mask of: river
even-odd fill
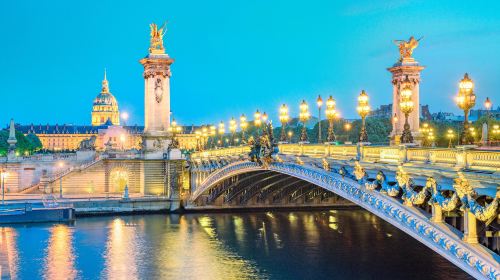
[[[396,228],[364,210],[328,210],[323,211],[293,212],[287,211],[169,215],[146,215],[79,218],[74,224],[35,224],[1,227],[0,262],[3,279],[202,279],[411,279],[462,279],[470,277],[445,259]]]

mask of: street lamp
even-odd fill
[[[459,91],[457,95],[456,100],[458,107],[464,111],[464,117],[463,128],[459,140],[459,144],[463,145],[472,144],[475,142],[472,136],[469,132],[469,124],[468,117],[470,109],[474,106],[476,101],[476,97],[473,91],[474,86],[473,82],[469,77],[467,73],[465,73],[464,78],[460,81],[459,86]]]
[[[173,118],[171,124],[171,125],[168,130],[171,132],[172,132],[172,147],[177,148],[178,148],[178,142],[176,138],[176,135],[181,132],[182,129],[181,126],[178,125],[175,119],[176,118]]]
[[[258,109],[254,114],[254,124],[257,129],[257,136],[256,136],[257,138],[260,134],[260,127],[262,123],[261,116],[261,114]]]
[[[410,130],[410,126],[408,120],[409,115],[413,110],[414,104],[412,100],[412,90],[411,83],[407,75],[406,78],[403,82],[403,88],[400,93],[400,106],[401,110],[405,117],[405,121],[401,138],[401,143],[405,144],[409,143],[413,143],[413,137]]]
[[[446,137],[449,139],[448,148],[451,148],[452,146],[452,140],[454,139],[455,135],[453,130],[452,129],[448,129],[447,132]]]
[[[286,104],[282,104],[279,111],[279,119],[281,123],[282,127],[281,128],[280,140],[282,143],[286,142],[286,131],[285,133],[286,125],[289,120],[289,110],[287,105]]]
[[[8,172],[3,169],[1,169],[0,172],[1,187],[2,191],[2,204],[4,204],[5,198],[5,181],[8,176]]]
[[[318,95],[318,97],[316,101],[317,102],[318,110],[318,139],[317,143],[322,143],[322,137],[321,132],[322,134],[321,127],[321,110],[323,103],[323,101],[320,95]]]
[[[202,133],[199,129],[195,131],[195,136],[197,144],[197,150],[200,151],[202,150],[201,145],[201,139]]]
[[[122,112],[121,115],[121,117],[123,121],[123,125],[125,126],[127,121],[129,117],[129,114],[126,112]]]
[[[212,139],[211,144],[212,148],[215,148],[216,146],[215,141],[216,141],[215,137],[216,139],[216,127],[215,125],[211,125],[210,128],[210,135]]]
[[[484,103],[484,106],[487,111],[488,111],[488,115],[489,115],[489,111],[490,111],[492,107],[492,103],[489,98],[490,97],[487,97]]]
[[[308,105],[305,100],[303,100],[300,105],[300,109],[299,118],[300,120],[303,124],[302,130],[300,138],[300,141],[304,143],[308,143],[308,139],[306,126],[306,122],[309,120],[310,116],[309,109]]]
[[[368,104],[369,99],[368,96],[364,90],[363,89],[358,97],[358,102],[357,111],[360,116],[361,116],[362,120],[362,125],[361,130],[359,136],[359,142],[368,142],[368,138],[366,130],[366,124],[365,120],[370,111],[369,102]]]
[[[428,136],[429,136],[433,129],[430,127],[428,123],[423,123],[421,128],[419,130],[421,134],[422,132],[422,141],[423,139],[422,146],[426,147],[431,145],[430,144],[428,140],[430,140]]]
[[[234,147],[235,141],[235,135],[237,127],[237,125],[236,121],[233,116],[229,122],[229,129],[232,135],[231,136],[231,145],[233,145]]]
[[[261,116],[263,124],[265,125],[267,124],[268,116],[266,112],[265,112],[262,114],[262,118]]]
[[[334,98],[330,95],[326,102],[326,109],[325,113],[329,123],[327,137],[327,142],[334,142],[336,139],[334,132],[334,120],[337,114],[336,109],[336,102]]]
[[[59,186],[59,198],[63,198],[63,194],[62,179],[63,178],[62,169],[65,165],[63,161],[59,161],[58,163],[58,167],[62,170],[60,171]]]
[[[223,136],[225,133],[225,126],[223,121],[222,120],[219,124],[219,128],[218,131],[219,133],[221,146],[223,146],[223,141],[222,143]]]
[[[207,126],[203,125],[201,131],[201,135],[200,140],[201,138],[201,143],[200,147],[203,151],[206,147],[205,146],[208,140],[208,130]]]
[[[121,134],[120,137],[121,146],[122,150],[124,150],[124,146],[126,139],[125,135],[123,134]]]
[[[248,124],[246,116],[243,113],[240,118],[241,137],[241,143],[244,143],[246,141],[245,137],[245,133],[246,129],[248,126]]]
[[[289,130],[287,134],[288,134],[289,142],[289,143],[293,143],[292,142],[293,131],[291,130]]]
[[[492,133],[495,140],[497,140],[499,135],[500,135],[500,126],[498,125],[493,125]]]

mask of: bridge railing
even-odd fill
[[[191,159],[204,159],[220,157],[245,155],[249,153],[250,151],[250,147],[248,146],[237,146],[235,147],[230,147],[226,148],[214,149],[202,151],[192,153],[190,156]]]
[[[367,162],[379,162],[396,164],[410,162],[410,163],[431,164],[490,171],[500,171],[500,151],[485,151],[474,149],[474,146],[461,146],[454,148],[435,148],[406,146],[402,145],[398,146],[342,145],[318,144],[279,144],[279,150],[281,154],[314,157],[324,157],[347,160],[354,159]],[[240,146],[202,151],[191,154],[191,159],[204,159],[229,156],[237,156],[249,154],[250,146]]]

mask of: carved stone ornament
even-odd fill
[[[161,78],[157,78],[155,81],[155,99],[157,103],[161,103],[163,96],[163,83]]]

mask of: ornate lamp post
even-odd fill
[[[368,96],[364,90],[363,89],[358,97],[358,102],[357,111],[360,116],[361,116],[362,120],[362,125],[361,130],[359,136],[359,142],[368,142],[368,138],[366,130],[366,117],[369,113],[370,111],[369,102],[368,104],[369,99]]]
[[[490,97],[487,97],[484,103],[484,106],[487,112],[488,112],[488,116],[490,115],[490,111],[492,107],[492,103],[489,98]]]
[[[208,141],[208,130],[207,126],[202,126],[201,135],[201,148],[203,151],[206,147],[205,146]]]
[[[287,134],[288,134],[289,143],[293,143],[292,142],[293,131],[289,130]]]
[[[403,82],[403,88],[400,93],[400,106],[401,110],[405,117],[405,121],[401,138],[401,143],[405,144],[409,143],[413,143],[413,138],[408,121],[409,114],[413,111],[414,104],[412,100],[412,90],[411,83],[407,75],[406,78]]]
[[[258,109],[254,114],[254,124],[257,129],[257,133],[256,137],[258,137],[260,134],[260,129],[262,122],[261,118],[261,114]]]
[[[231,133],[231,145],[235,146],[235,135],[237,127],[237,125],[236,121],[233,116],[229,122],[229,129]]]
[[[216,127],[215,125],[211,125],[210,128],[210,135],[212,139],[211,144],[212,148],[215,148],[216,146],[215,141],[216,143]]]
[[[169,126],[169,131],[172,132],[172,147],[174,148],[178,148],[178,142],[176,137],[178,133],[180,133],[182,129],[180,125],[179,127],[178,125],[174,118],[173,117],[171,124],[170,128]]]
[[[300,138],[300,141],[304,143],[308,143],[308,138],[307,133],[306,122],[309,120],[310,116],[309,109],[308,105],[305,100],[303,100],[300,105],[300,109],[299,118],[303,125]]]
[[[457,95],[456,100],[458,107],[464,111],[464,117],[463,128],[459,140],[459,144],[463,145],[472,144],[475,142],[472,136],[469,132],[469,125],[468,116],[470,109],[474,106],[476,101],[476,97],[473,91],[474,86],[473,82],[469,77],[467,73],[465,73],[464,78],[460,81],[459,86],[459,91]]]
[[[422,133],[422,137],[423,143],[422,141],[422,146],[426,147],[430,146],[429,139],[429,137],[428,137],[432,131],[432,129],[429,125],[428,123],[423,123],[421,128],[418,130]]]
[[[453,130],[452,129],[448,129],[447,132],[446,137],[449,139],[448,148],[451,148],[452,146],[452,140],[454,139],[455,135]]]
[[[248,127],[248,124],[246,116],[243,113],[240,118],[241,137],[241,143],[245,143],[246,142],[245,135],[246,128]]]
[[[222,147],[224,145],[223,140],[223,136],[225,133],[225,126],[223,121],[222,120],[219,124],[218,132],[220,137],[220,146]]]
[[[4,204],[5,190],[5,181],[8,176],[8,172],[3,169],[1,169],[0,172],[1,187],[2,191],[2,204]]]
[[[202,150],[201,145],[201,138],[202,132],[200,130],[196,130],[195,133],[196,142],[197,146],[197,150],[200,151]]]
[[[60,176],[59,181],[59,198],[63,198],[63,191],[62,180],[63,176]],[[65,165],[63,161],[59,161],[61,162],[58,162],[58,167],[59,167],[61,171],[60,171],[62,174],[62,169]],[[2,194],[3,196],[3,193]]]
[[[330,95],[326,102],[326,109],[325,113],[329,123],[328,130],[327,138],[327,142],[334,142],[336,139],[334,132],[334,120],[337,114],[336,109],[336,102],[334,98]]]
[[[289,118],[289,110],[287,105],[286,104],[282,104],[279,111],[279,119],[281,123],[282,126],[281,127],[280,142],[284,143],[287,141],[286,136],[286,131],[285,133],[286,127],[287,122],[288,124]]]
[[[322,143],[322,137],[321,120],[321,110],[323,103],[323,101],[320,95],[318,95],[318,97],[316,101],[317,102],[318,110],[318,139],[317,143]]]
[[[493,125],[493,127],[492,131],[493,137],[495,141],[497,140],[499,135],[500,135],[500,126],[498,125]]]
[[[490,139],[489,138],[489,124],[488,122],[491,116],[491,115],[490,111],[492,107],[492,103],[489,98],[490,97],[487,97],[484,103],[484,106],[487,112],[487,120],[484,124],[483,122],[483,133],[485,134],[486,138],[487,139],[481,139],[487,144],[489,144]]]

